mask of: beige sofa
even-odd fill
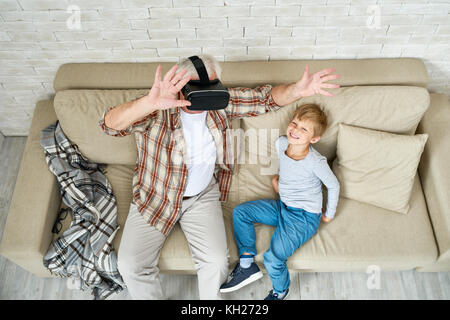
[[[382,270],[450,271],[450,159],[450,104],[447,96],[427,92],[428,75],[424,64],[420,59],[402,58],[401,59],[317,60],[254,62],[222,62],[222,82],[229,87],[252,87],[267,83],[275,85],[297,81],[308,63],[312,72],[333,66],[341,78],[333,82],[341,84],[341,88],[329,90],[335,93],[335,97],[316,96],[305,98],[274,113],[232,121],[233,128],[245,133],[252,129],[278,129],[278,134],[284,134],[286,122],[296,106],[303,102],[316,102],[324,105],[330,114],[331,125],[317,147],[332,162],[336,152],[336,134],[339,121],[400,134],[428,133],[429,137],[419,166],[410,201],[411,210],[405,215],[341,197],[335,218],[331,223],[321,225],[317,234],[287,261],[291,271],[366,271],[369,266],[376,265]],[[152,85],[157,63],[82,63],[61,65],[54,80],[55,99],[37,102],[0,247],[0,254],[38,276],[51,277],[50,273],[43,267],[42,259],[50,244],[58,236],[52,234],[51,230],[62,203],[56,179],[49,170],[39,141],[41,130],[58,119],[65,133],[84,155],[95,162],[108,163],[106,175],[112,185],[117,201],[121,229],[113,242],[117,251],[132,195],[132,177],[137,155],[134,136],[118,137],[107,136],[97,124],[107,106],[120,103],[145,94]],[[237,252],[232,233],[232,210],[235,205],[253,199],[276,196],[270,185],[270,167],[275,161],[273,154],[263,154],[246,136],[242,154],[244,158],[237,158],[229,199],[222,205],[230,251],[230,267],[237,259]],[[166,240],[159,262],[161,273],[196,273],[184,234],[178,224]],[[269,244],[272,227],[257,224],[257,261],[261,263],[263,253]],[[162,63],[164,74],[173,63]],[[272,131],[268,130],[268,148],[273,152],[269,137]],[[252,155],[257,157],[257,163],[248,163]],[[70,221],[66,218],[63,230],[68,227]],[[241,149],[236,142],[236,151]]]

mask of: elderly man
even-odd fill
[[[325,69],[310,75],[307,65],[300,80],[294,83],[274,87],[265,85],[254,88],[228,88],[230,97],[228,106],[224,110],[192,111],[187,108],[190,104],[180,92],[189,80],[198,80],[199,76],[189,59],[183,59],[179,64],[174,65],[161,80],[161,66],[157,67],[154,83],[148,94],[136,100],[106,109],[99,123],[106,135],[121,136],[135,133],[138,152],[138,160],[133,178],[133,198],[123,232],[118,257],[118,268],[133,299],[163,299],[164,295],[159,278],[158,260],[165,240],[175,224],[179,222],[189,244],[197,272],[200,299],[220,299],[219,287],[226,280],[228,271],[228,249],[220,201],[226,201],[232,176],[231,142],[226,135],[226,130],[231,128],[230,121],[237,118],[255,116],[276,110],[303,97],[316,94],[333,95],[322,88],[338,88],[340,85],[324,83],[340,76],[331,74],[335,69]],[[220,78],[220,65],[212,56],[200,55],[210,79]]]

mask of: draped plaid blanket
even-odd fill
[[[114,292],[120,292],[124,286],[123,281],[117,269],[117,258],[112,243],[118,229],[116,200],[109,182],[103,173],[104,169],[103,165],[90,162],[78,150],[77,146],[72,144],[66,137],[60,126],[59,121],[57,121],[41,131],[40,145],[44,148],[46,160],[50,170],[56,177],[59,183],[62,200],[68,207],[72,217],[70,228],[63,233],[50,247],[44,258],[44,266],[54,274],[64,277],[71,277],[81,280],[81,290],[91,287],[95,299],[104,299]]]

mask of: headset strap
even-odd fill
[[[197,56],[191,56],[189,58],[193,64],[196,69],[198,74],[200,78],[200,83],[203,85],[208,85],[209,83],[209,77],[205,66],[202,60]]]

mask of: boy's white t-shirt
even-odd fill
[[[183,134],[185,141],[187,155],[185,161],[188,172],[186,189],[183,196],[192,196],[196,195],[205,189],[210,182],[214,173],[215,166],[217,155],[217,147],[206,123],[207,110],[201,113],[193,114],[186,113],[180,107],[180,117],[182,125]]]
[[[279,190],[280,200],[288,206],[297,208],[301,208],[308,212],[320,214],[322,210],[322,204],[323,200],[322,193],[322,183],[327,187],[328,195],[325,216],[333,218],[335,214],[338,202],[339,196],[340,185],[338,180],[327,163],[327,158],[323,156],[310,145],[309,152],[305,158],[301,160],[294,160],[287,156],[285,152],[289,144],[288,140],[286,136],[280,136],[275,143],[276,150],[277,150],[280,163],[279,176]]]

